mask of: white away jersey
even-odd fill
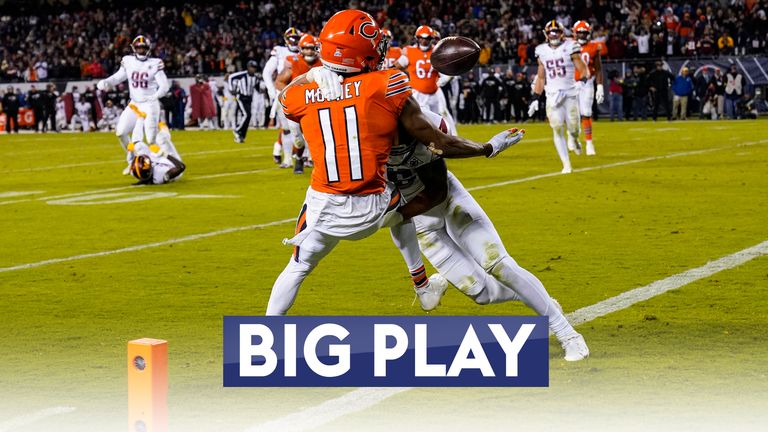
[[[581,51],[581,46],[575,41],[571,39],[565,39],[559,46],[553,47],[546,43],[538,45],[535,50],[535,54],[545,69],[545,89],[548,95],[564,90],[569,91],[576,91],[575,84],[575,67],[571,56],[575,54],[579,55]]]
[[[397,186],[406,202],[410,200],[423,190],[424,186],[415,170],[420,167],[430,163],[439,158],[424,145],[402,131],[396,136],[387,165],[387,171],[388,180],[392,182]],[[448,134],[447,125],[441,116],[430,111],[424,110],[422,112],[432,125]]]
[[[125,75],[123,80],[127,79],[130,96],[131,100],[135,102],[143,102],[150,96],[156,93],[162,84],[167,89],[167,79],[163,70],[164,65],[161,59],[151,57],[142,62],[133,55],[127,55],[122,58],[120,71],[113,76],[120,75],[122,70]]]
[[[280,45],[276,45],[271,51],[270,55],[276,58],[277,62],[277,68],[276,70],[278,74],[282,72],[285,66],[287,57],[298,53],[291,51],[288,47]]]
[[[91,104],[87,102],[83,101],[78,101],[75,105],[75,110],[77,113],[78,117],[84,120],[90,117],[91,108]]]

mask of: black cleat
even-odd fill
[[[304,162],[303,158],[296,158],[294,162],[294,174],[303,174],[304,172]]]

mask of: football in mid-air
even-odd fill
[[[460,75],[467,72],[473,68],[479,59],[481,48],[475,41],[466,37],[458,36],[449,36],[440,40],[434,48],[431,55],[431,64],[434,69],[443,74],[453,76]]]

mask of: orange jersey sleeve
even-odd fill
[[[587,66],[591,77],[593,77],[595,73],[595,62],[597,57],[600,56],[600,47],[598,43],[591,41],[583,45],[582,45],[580,54],[581,58]],[[575,79],[577,80],[582,79],[577,69],[575,72]]]
[[[398,60],[402,55],[402,49],[398,47],[390,47],[387,52],[385,59],[385,65],[387,69],[395,68]]]
[[[309,64],[299,55],[292,55],[286,58],[291,66],[291,81],[304,74],[312,68],[321,66],[322,64],[318,58],[313,66]]]
[[[410,79],[412,88],[420,93],[433,94],[438,90],[437,82],[439,78],[439,73],[432,68],[430,57],[432,50],[424,52],[415,46],[411,46],[404,49],[405,55],[408,61],[407,69]]]
[[[397,131],[398,119],[405,103],[412,91],[407,75],[399,70],[383,70],[344,78],[342,98],[327,102],[318,90],[316,84],[292,85],[285,90],[281,97],[284,112],[289,119],[299,122],[315,166],[312,173],[311,186],[314,190],[326,193],[363,195],[383,192],[386,184],[385,167]]]

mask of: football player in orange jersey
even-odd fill
[[[522,139],[522,133],[510,130],[497,134],[486,145],[447,135],[435,128],[422,113],[418,103],[412,98],[408,77],[399,70],[380,70],[387,46],[374,19],[367,13],[357,10],[346,10],[337,13],[328,20],[320,35],[322,68],[314,68],[288,85],[279,96],[285,116],[300,123],[316,165],[297,224],[295,236],[283,242],[294,246],[293,256],[274,284],[267,309],[267,315],[284,315],[293,303],[302,282],[323,258],[342,240],[359,240],[371,235],[383,226],[390,226],[393,237],[407,264],[423,309],[435,309],[447,286],[447,282],[437,274],[427,279],[413,223],[405,218],[427,210],[420,201],[401,206],[401,194],[386,178],[386,164],[399,127],[429,146],[430,150],[445,157],[494,156]]]
[[[401,56],[396,65],[408,73],[412,84],[414,97],[421,107],[440,115],[445,119],[451,132],[455,134],[456,129],[454,120],[448,109],[446,100],[440,87],[448,82],[451,77],[441,75],[431,66],[431,56],[433,44],[437,39],[435,31],[430,26],[422,25],[415,31],[416,44],[403,48]]]
[[[386,29],[382,29],[381,31],[383,38],[386,38],[389,43],[389,46],[385,58],[383,66],[384,68],[389,69],[397,67],[397,62],[402,55],[402,49],[397,46],[392,46],[393,36],[390,30]]]
[[[595,99],[598,105],[604,102],[604,90],[600,50],[600,44],[591,40],[591,25],[585,21],[577,21],[573,28],[573,36],[581,47],[581,57],[590,72],[590,78],[585,81],[581,80],[578,68],[575,72],[576,85],[579,90],[578,98],[582,129],[585,135],[587,155],[596,155],[592,139],[592,107]],[[569,135],[568,146],[570,151],[577,147],[574,138]],[[598,86],[595,92],[595,82]]]
[[[291,81],[307,72],[312,68],[322,66],[318,56],[318,48],[319,42],[316,37],[309,34],[304,34],[299,41],[300,52],[296,54],[287,56],[284,68],[275,81],[275,86],[278,91],[282,91]],[[291,132],[294,138],[294,142],[292,151],[294,162],[293,169],[295,174],[302,174],[305,163],[304,153],[305,145],[305,141],[300,128],[296,122],[286,119],[284,128],[287,127]]]

